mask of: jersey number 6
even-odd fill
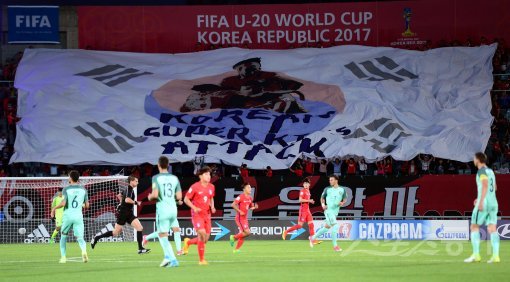
[[[71,203],[72,208],[77,208],[78,206],[78,202],[76,201],[77,197],[76,195],[72,201],[72,205]]]

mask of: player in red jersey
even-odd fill
[[[308,177],[303,180],[303,189],[300,190],[299,198],[300,206],[298,224],[295,225],[286,230],[282,234],[282,239],[286,241],[287,234],[296,230],[301,229],[304,223],[307,222],[309,229],[310,236],[313,236],[315,233],[312,215],[309,208],[309,204],[314,204],[314,200],[311,198],[310,189],[309,191],[310,185],[310,181]],[[315,239],[314,244],[320,244],[321,242]]]
[[[199,170],[197,174],[200,180],[192,185],[188,191],[184,199],[185,204],[191,208],[192,222],[195,229],[198,235],[197,237],[192,239],[186,238],[184,242],[183,254],[188,254],[189,246],[196,244],[198,248],[199,260],[199,265],[206,265],[208,264],[204,257],[205,253],[205,246],[211,234],[211,214],[215,213],[214,201],[215,189],[214,185],[210,183],[211,177],[211,169],[206,166]]]
[[[249,183],[245,183],[242,185],[243,193],[236,198],[232,205],[232,206],[237,212],[235,219],[237,225],[239,230],[238,234],[230,236],[230,243],[233,248],[236,240],[238,241],[234,251],[235,254],[240,251],[240,249],[244,242],[244,238],[248,237],[251,234],[250,229],[248,222],[248,214],[249,210],[254,210],[258,208],[258,205],[253,203],[253,200],[251,196],[251,186]]]

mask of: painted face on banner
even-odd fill
[[[233,71],[189,80],[172,80],[150,94],[145,100],[145,109],[148,114],[159,119],[162,113],[183,113],[187,114],[216,117],[215,113],[225,109],[241,109],[246,115],[249,111],[258,110],[259,115],[266,115],[271,118],[275,115],[324,115],[331,113],[329,118],[325,118],[318,122],[310,123],[307,127],[298,122],[294,127],[290,122],[285,130],[294,134],[309,134],[326,126],[335,114],[342,113],[346,105],[344,94],[338,86],[319,83],[297,79],[282,73],[262,70],[261,58],[252,58],[236,63],[233,67]],[[250,122],[248,117],[246,125],[252,133],[252,141],[261,141],[270,130],[271,122]],[[217,124],[205,122],[205,126],[217,126]],[[180,127],[177,122],[171,126]]]

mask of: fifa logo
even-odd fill
[[[411,8],[404,8],[403,15],[403,16],[405,23],[405,31],[401,34],[405,37],[411,37],[415,35],[416,34],[412,32],[410,26],[412,13]]]

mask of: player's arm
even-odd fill
[[[299,202],[302,203],[309,203],[314,204],[314,200],[312,199],[305,199],[300,196],[299,198]]]
[[[54,215],[55,210],[61,208],[62,208],[66,205],[67,199],[67,187],[63,189],[62,193],[63,199],[60,203],[60,204],[52,208],[52,212]]]
[[[216,213],[215,205],[213,196],[210,201],[210,205],[211,211],[212,214]]]
[[[88,192],[89,191],[85,190],[85,194],[83,207],[87,209],[91,206],[90,205],[88,196]]]
[[[260,208],[259,207],[257,203],[252,203],[250,209],[253,210]]]
[[[183,192],[179,191],[177,193],[176,191],[175,197],[177,201],[178,205],[182,205],[183,204],[182,193]]]
[[[152,182],[152,190],[150,194],[148,196],[149,201],[157,200],[159,196],[159,186],[157,182],[153,177]]]
[[[59,205],[56,206],[52,208],[52,213],[56,212],[54,211],[60,208],[63,208],[65,206],[66,202],[66,198],[64,198]]]
[[[126,194],[121,198],[124,198],[124,202],[128,204],[139,205],[142,203],[140,201],[136,201],[127,195],[127,191],[122,192]]]
[[[201,209],[195,206],[191,201],[195,194],[195,190],[194,192],[193,188],[190,188],[187,193],[185,197],[184,198],[184,203],[191,209],[195,212],[197,213],[201,211]]]
[[[187,194],[184,198],[184,203],[191,209],[195,212],[197,213],[201,211],[201,209],[195,206],[188,197]]]
[[[178,205],[182,205],[183,203],[182,191],[181,186],[179,181],[177,179],[177,186],[175,190],[176,191],[175,194],[175,198],[177,202]]]
[[[53,198],[52,203],[50,209],[50,217],[53,218],[55,217],[55,211],[53,209],[56,205],[56,198],[57,197]]]
[[[240,210],[239,205],[239,196],[232,204],[232,208],[238,213],[242,216],[246,215],[245,214],[244,212]]]
[[[321,205],[324,211],[325,210],[327,209],[326,201],[327,191],[327,187],[323,192],[320,199]]]
[[[483,204],[487,193],[488,187],[488,178],[485,174],[481,174],[480,177],[482,185],[482,191],[481,196],[478,202],[478,210],[482,211],[484,207]]]
[[[126,197],[124,201],[125,203],[130,204],[137,205],[140,203],[136,201],[135,201],[132,199],[128,197]]]
[[[345,190],[344,188],[344,192],[341,200],[339,204],[340,208],[341,207],[346,203],[347,199],[347,192],[346,194]]]
[[[126,201],[124,202],[128,204],[132,204],[136,205],[138,203],[132,199],[128,197],[126,197],[124,201]]]
[[[157,200],[159,196],[159,191],[157,185],[153,185],[153,187],[152,191],[148,196],[149,201]]]

